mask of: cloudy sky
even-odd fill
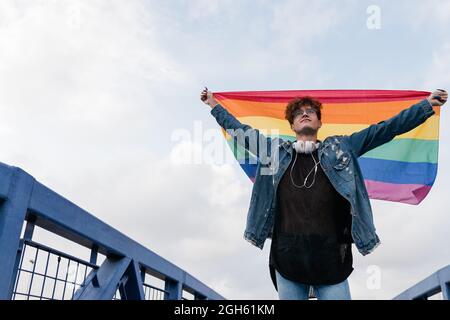
[[[296,0],[274,1],[202,0],[79,0],[2,0],[0,4],[0,116],[1,162],[23,168],[38,180],[106,222],[182,268],[230,299],[277,299],[268,271],[269,240],[262,251],[245,241],[243,235],[252,185],[235,161],[206,161],[201,154],[209,142],[201,139],[204,132],[219,132],[218,125],[198,97],[204,85],[215,91],[305,89],[401,89],[432,90],[436,88],[450,89],[450,33],[450,1],[310,1]],[[375,222],[382,244],[372,255],[362,257],[354,247],[354,271],[349,280],[353,299],[389,299],[450,262],[448,193],[450,185],[450,132],[445,124],[450,121],[449,113],[444,106],[441,116],[439,167],[437,179],[428,197],[418,206],[372,200]],[[372,5],[380,12],[379,29],[368,28]],[[181,132],[193,134],[189,141],[174,139]],[[179,160],[199,155],[200,163]],[[215,141],[223,146],[226,154],[231,154],[222,141]],[[373,284],[373,275],[379,275],[378,285]]]

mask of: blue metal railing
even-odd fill
[[[165,295],[168,294],[168,291],[163,290],[159,288],[149,285],[144,283],[144,292],[145,300],[164,300]]]
[[[394,300],[426,300],[430,297],[441,292],[443,300],[450,300],[450,264],[449,266],[444,267],[405,291],[394,298]]]
[[[98,269],[98,266],[45,246],[32,241],[24,240],[22,248],[22,253],[14,288],[12,299],[27,299],[52,300],[56,299],[61,300],[73,298],[76,289],[83,286],[88,274],[94,270]],[[44,260],[43,264],[39,264],[40,260]],[[53,264],[54,270],[51,269]]]
[[[132,299],[136,300],[151,299],[159,299],[182,300],[184,292],[191,294],[196,299],[206,299],[221,300],[225,298],[183,270],[103,222],[43,185],[21,169],[0,163],[0,299]],[[35,227],[39,227],[92,250],[89,262],[32,240]],[[158,288],[145,282],[147,277],[152,277],[162,281],[164,288]],[[98,253],[107,257],[100,265],[96,264]],[[24,223],[25,227],[23,237],[21,236]]]

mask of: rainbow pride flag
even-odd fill
[[[291,99],[301,96],[310,96],[322,102],[322,127],[319,131],[318,138],[323,141],[326,137],[334,135],[348,135],[396,115],[401,111],[429,96],[430,92],[403,90],[290,90],[283,91],[215,92],[214,96],[223,106],[241,122],[254,128],[268,132],[278,129],[282,138],[294,141],[295,135],[284,115],[285,107]],[[440,107],[434,107],[435,114],[424,123],[411,131],[396,137],[390,142],[368,152],[358,159],[370,198],[413,204],[419,204],[429,192],[435,180],[437,172],[439,132],[439,123]],[[245,173],[254,182],[257,164],[255,156],[236,144],[223,129],[223,134]],[[246,161],[252,157],[254,162]]]

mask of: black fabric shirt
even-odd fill
[[[351,245],[352,241],[351,232],[351,215],[349,202],[336,191],[319,165],[313,186],[309,188],[297,188],[292,184],[290,171],[295,159],[295,153],[291,162],[280,182],[277,191],[277,208],[270,252],[269,264],[271,277],[275,287],[277,289],[275,269],[287,279],[309,285],[328,285],[340,283],[346,279],[353,271]],[[292,173],[292,178],[297,186],[303,185],[304,179],[313,167],[315,163],[311,154],[302,154],[298,153]],[[307,186],[312,182],[314,175],[314,170],[308,179]],[[316,150],[313,155],[318,162],[318,154]]]

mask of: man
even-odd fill
[[[259,131],[241,123],[213,98],[212,93],[205,88],[201,95],[201,100],[212,108],[211,113],[222,127],[229,132],[247,131],[247,136],[263,137],[270,150],[278,150],[278,156],[270,159],[277,168],[272,175],[263,174],[263,170],[274,165],[265,161],[258,163],[244,238],[262,250],[266,238],[272,238],[269,263],[271,277],[280,299],[307,299],[312,292],[318,299],[351,299],[347,277],[353,272],[351,246],[353,242],[360,253],[367,256],[381,243],[375,231],[369,198],[357,158],[370,150],[390,141],[396,136],[412,130],[434,114],[432,106],[442,106],[448,98],[447,91],[437,90],[425,99],[389,119],[347,136],[329,136],[322,142],[316,138],[321,125],[321,102],[309,97],[299,97],[289,102],[285,111],[285,116],[296,136],[294,143],[277,138],[265,138]],[[260,145],[252,146],[246,137],[241,144],[259,158]]]

